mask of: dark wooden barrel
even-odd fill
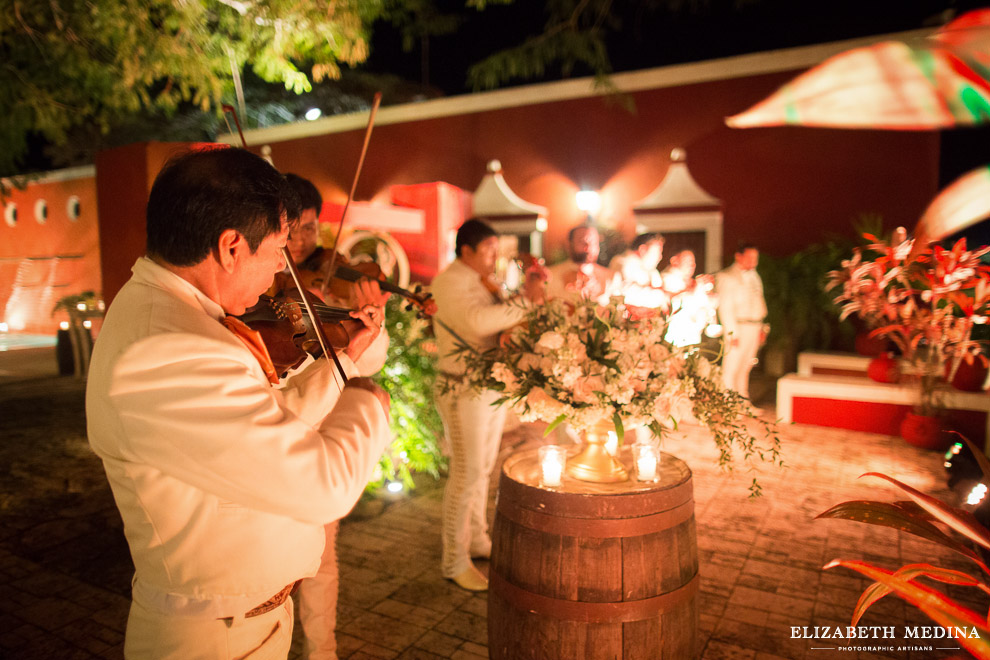
[[[495,514],[488,603],[488,643],[490,659],[560,659],[691,660],[697,657],[697,597],[699,580],[692,480],[687,464],[666,453],[662,457],[659,483],[592,484],[566,477],[561,487],[551,490],[540,487],[536,448],[512,454],[503,465]],[[628,447],[620,455],[628,469],[632,467]]]

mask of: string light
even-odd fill
[[[388,483],[386,487],[389,492],[394,493],[400,493],[403,489],[403,484],[397,481],[393,481]]]
[[[988,491],[987,485],[983,483],[979,483],[973,487],[967,498],[967,504],[973,506],[979,505],[985,497]]]

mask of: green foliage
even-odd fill
[[[63,297],[58,300],[53,308],[52,313],[53,318],[58,311],[64,311],[72,318],[77,317],[82,318],[92,316],[99,316],[103,314],[104,308],[103,300],[93,291],[89,290],[78,294],[68,295]]]
[[[546,3],[548,19],[542,31],[525,39],[522,44],[496,53],[473,65],[468,71],[468,84],[475,90],[492,89],[513,81],[542,78],[550,72],[558,72],[564,77],[569,77],[576,66],[583,65],[595,75],[597,87],[609,89],[608,77],[612,70],[605,43],[606,31],[618,28],[610,18],[611,0],[551,0]],[[481,10],[488,4],[484,0],[474,0],[472,4]]]
[[[391,428],[396,437],[380,462],[381,476],[369,485],[369,490],[377,490],[387,481],[401,480],[407,488],[414,488],[412,476],[413,472],[428,473],[437,478],[444,461],[440,453],[438,441],[444,431],[433,401],[432,387],[436,377],[436,345],[428,329],[428,322],[417,318],[416,312],[403,310],[404,301],[393,295],[386,308],[386,328],[391,336],[386,364],[376,380],[391,395]]]
[[[0,15],[0,112],[0,173],[12,172],[25,152],[29,133],[35,133],[58,145],[65,141],[68,131],[78,125],[93,125],[105,132],[120,118],[149,109],[173,114],[181,104],[191,104],[204,110],[216,107],[232,89],[232,70],[249,65],[263,80],[280,82],[297,93],[311,89],[310,80],[339,77],[339,63],[351,65],[367,59],[367,26],[381,13],[381,2],[364,0],[333,0],[317,3],[300,3],[293,0],[73,0],[28,1],[14,0]],[[308,75],[299,68],[305,64],[311,67]]]
[[[843,259],[847,258],[854,243],[849,240],[838,239],[822,244],[817,244],[783,258],[761,255],[758,270],[763,282],[768,311],[767,320],[771,327],[766,350],[782,352],[784,361],[784,372],[796,370],[796,355],[802,351],[836,348],[838,344],[849,342],[855,333],[850,323],[839,323],[839,310],[824,289],[827,273],[839,267]]]

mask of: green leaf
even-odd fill
[[[566,421],[567,415],[565,414],[561,414],[547,426],[542,437],[546,437],[563,422]]]
[[[612,419],[615,426],[617,438],[620,445],[624,442],[624,426],[620,416],[617,411],[613,415]]]

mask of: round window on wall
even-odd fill
[[[46,224],[48,217],[47,203],[43,198],[36,201],[34,208],[34,213],[36,221],[40,224]]]
[[[17,209],[16,204],[12,202],[8,202],[4,208],[4,218],[7,225],[11,227],[16,226],[18,218],[17,217]]]
[[[67,202],[66,212],[69,219],[74,222],[79,219],[81,211],[81,206],[79,198],[76,196],[71,196]]]

